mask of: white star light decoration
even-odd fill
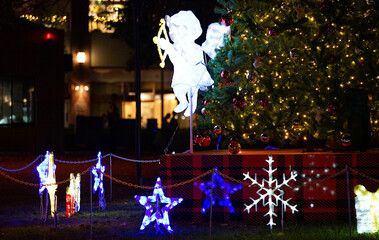
[[[140,229],[141,231],[145,229],[150,223],[156,221],[156,225],[155,226],[157,231],[161,232],[158,225],[162,224],[170,234],[174,231],[171,229],[168,211],[183,201],[183,198],[169,198],[165,196],[162,187],[161,183],[161,179],[158,177],[155,184],[153,194],[152,196],[136,196],[134,197],[140,204],[146,208],[146,212],[141,224]],[[165,206],[161,207],[161,204],[166,204]]]
[[[272,164],[274,161],[272,155],[268,155],[269,159],[265,161],[269,163],[269,169],[262,169],[267,172],[269,176],[269,180],[262,179],[262,183],[258,183],[256,173],[254,179],[250,177],[249,172],[243,174],[244,176],[244,180],[248,179],[252,182],[249,186],[257,185],[260,189],[256,192],[260,197],[257,199],[249,198],[254,202],[249,205],[244,204],[246,209],[250,214],[250,210],[254,205],[257,212],[257,205],[261,200],[264,206],[269,206],[269,210],[264,216],[269,215],[270,219],[269,224],[266,224],[270,226],[270,231],[272,230],[272,226],[276,225],[273,220],[273,216],[277,216],[274,211],[274,207],[278,205],[278,201],[281,201],[283,205],[285,211],[287,207],[291,208],[293,214],[296,210],[296,205],[294,206],[288,203],[291,198],[287,200],[283,200],[284,192],[281,187],[285,185],[289,187],[288,182],[292,180],[296,181],[297,174],[291,171],[291,175],[289,179],[286,179],[285,174],[283,174],[283,182],[279,185],[277,179],[273,179],[272,174],[278,169],[272,169]],[[278,194],[275,192],[279,192]],[[264,193],[261,192],[264,191]]]

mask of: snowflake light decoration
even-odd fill
[[[272,155],[268,155],[269,159],[265,161],[269,163],[269,169],[262,169],[268,173],[269,177],[268,181],[263,178],[262,183],[258,183],[256,173],[254,179],[250,177],[249,172],[243,174],[244,176],[244,180],[248,179],[252,182],[249,186],[257,185],[260,189],[256,192],[260,197],[257,199],[249,198],[254,202],[250,205],[244,204],[246,209],[250,214],[250,210],[254,205],[257,212],[257,205],[261,200],[264,206],[269,206],[269,211],[263,216],[269,216],[270,220],[268,224],[266,224],[270,226],[270,231],[272,230],[272,226],[276,225],[273,220],[273,216],[277,216],[274,211],[274,207],[278,205],[278,201],[282,202],[285,211],[287,207],[291,208],[293,214],[296,210],[296,205],[294,206],[288,203],[291,198],[287,200],[283,200],[284,192],[281,188],[285,185],[289,187],[288,182],[292,180],[296,181],[297,174],[295,172],[291,172],[291,175],[289,179],[286,179],[285,174],[283,174],[283,182],[279,185],[277,179],[273,179],[272,174],[278,169],[272,169],[272,164],[274,161]]]
[[[162,187],[161,183],[161,179],[158,177],[155,184],[153,194],[152,196],[140,196],[136,195],[134,198],[143,206],[146,208],[146,212],[141,224],[140,229],[141,231],[145,229],[150,223],[156,221],[156,225],[155,226],[157,231],[161,232],[158,225],[162,224],[166,229],[170,233],[174,232],[173,231],[170,225],[168,211],[183,201],[183,198],[169,198],[165,196]],[[166,204],[166,205],[162,207],[162,204]]]
[[[230,213],[234,213],[236,212],[234,208],[231,203],[229,195],[241,189],[242,189],[243,184],[234,185],[226,183],[225,182],[221,176],[215,172],[213,174],[213,183],[212,185],[212,181],[204,183],[200,183],[198,186],[200,190],[206,194],[206,198],[205,198],[201,212],[204,213],[210,208],[211,204],[211,196],[212,198],[212,206],[214,206],[217,200],[219,206],[226,207],[227,207]],[[222,197],[216,194],[217,192],[217,188],[216,190],[217,185],[223,191],[223,195]],[[212,189],[214,190],[213,195],[212,193]],[[215,171],[218,171],[217,167]],[[194,184],[197,185],[197,183]]]
[[[100,208],[104,210],[106,206],[105,200],[104,197],[103,175],[103,174],[105,170],[105,166],[103,165],[101,165],[101,152],[99,151],[97,156],[98,160],[96,165],[95,168],[92,169],[92,173],[94,176],[94,180],[93,193],[95,193],[99,187],[99,204]]]

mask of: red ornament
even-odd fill
[[[253,83],[255,83],[257,81],[257,77],[258,73],[255,71],[254,70],[252,74],[250,71],[248,71],[245,76],[246,76],[246,80],[251,81]]]
[[[209,100],[203,100],[202,103],[203,108],[204,107],[211,103],[211,101]]]
[[[264,99],[260,100],[260,105],[262,108],[266,108],[268,105],[268,100],[267,99]]]
[[[333,115],[337,113],[338,111],[338,107],[337,103],[333,102],[329,103],[328,102],[327,110],[329,113]]]
[[[218,135],[221,134],[222,131],[220,126],[216,125],[213,130],[214,133]]]
[[[302,124],[301,123],[300,119],[297,118],[293,120],[293,127],[297,128],[298,127]]]
[[[232,80],[231,79],[228,83],[228,85],[232,86],[236,86],[236,83]]]
[[[246,102],[243,96],[238,96],[234,98],[233,100],[234,108],[235,106],[238,110],[239,109],[245,106],[246,104]]]
[[[226,26],[230,26],[233,22],[233,18],[231,14],[228,13],[228,14],[223,15],[221,18],[221,23]]]
[[[279,33],[279,31],[277,27],[270,27],[269,32],[269,34],[270,36],[276,38],[274,37],[278,37]]]
[[[203,139],[202,135],[198,134],[194,137],[194,141],[196,144],[200,144],[203,140]]]
[[[343,146],[347,147],[351,145],[352,144],[352,140],[350,134],[344,134],[341,139],[341,142]]]
[[[293,60],[297,61],[297,60],[299,56],[298,52],[294,47],[290,52],[290,56]]]
[[[263,142],[268,142],[269,141],[269,137],[266,133],[262,133],[260,137],[260,140]]]
[[[207,147],[209,146],[211,142],[211,138],[208,136],[204,136],[202,139],[202,141],[199,145],[203,147]]]
[[[323,0],[320,4],[320,10],[325,13],[326,12],[330,11],[331,9],[332,3],[328,0]]]
[[[228,151],[232,154],[238,154],[241,150],[241,146],[238,142],[234,144],[230,143],[228,147]]]
[[[207,111],[205,107],[204,106],[201,110],[201,112],[203,116],[207,115],[208,112]]]
[[[335,27],[331,24],[330,23],[327,27],[327,32],[330,33],[334,33],[335,29]]]
[[[225,70],[221,72],[221,77],[224,79],[229,79],[230,78],[230,74],[229,71]]]

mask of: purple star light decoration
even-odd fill
[[[156,230],[160,232],[159,225],[162,224],[170,234],[174,231],[171,229],[168,211],[183,201],[183,198],[169,198],[165,196],[162,187],[161,183],[161,179],[158,177],[155,184],[154,188],[153,195],[149,196],[141,196],[135,195],[134,199],[135,198],[140,204],[146,208],[146,212],[141,224],[140,229],[141,231],[145,229],[150,223],[156,221]],[[162,208],[162,204],[167,204],[165,205]]]
[[[211,196],[212,198],[212,206],[214,206],[217,200],[219,206],[226,207],[227,207],[230,213],[234,213],[236,212],[234,208],[231,203],[229,195],[241,189],[242,189],[243,184],[234,185],[226,183],[225,182],[221,176],[215,172],[213,174],[213,183],[212,185],[212,181],[204,183],[200,183],[198,186],[201,191],[205,193],[206,197],[204,201],[203,206],[201,210],[202,213],[204,213],[210,208],[211,204]],[[223,192],[222,197],[218,194],[217,193],[217,185],[222,192]],[[215,171],[218,171],[217,167]],[[212,187],[213,189],[213,195],[212,192]],[[197,183],[194,184],[197,185]]]

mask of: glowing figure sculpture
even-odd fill
[[[77,173],[77,175],[75,179],[75,192],[74,197],[75,201],[74,208],[75,206],[74,212],[79,212],[80,208],[80,202],[81,198],[80,194],[81,182],[81,178],[80,173]]]
[[[194,112],[197,104],[198,90],[207,90],[207,87],[213,84],[213,80],[207,70],[204,61],[203,50],[195,41],[202,33],[202,29],[199,21],[191,11],[182,11],[170,17],[166,15],[166,24],[169,29],[169,35],[173,43],[170,43],[168,37],[157,39],[158,36],[152,40],[162,49],[166,52],[160,55],[164,56],[167,54],[174,66],[174,72],[171,86],[179,103],[174,110],[177,114],[185,110],[184,115],[189,116]],[[191,113],[189,105],[192,101],[192,113]],[[165,21],[161,20],[161,24]]]
[[[95,193],[99,188],[99,194],[98,192],[99,198],[99,207],[103,210],[105,209],[106,205],[104,195],[103,176],[103,174],[105,170],[105,166],[101,165],[101,152],[98,152],[97,158],[98,158],[97,164],[96,164],[95,168],[92,169],[92,173],[94,176],[94,180],[93,193]]]
[[[76,179],[73,173],[71,173],[70,176],[70,183],[68,187],[66,189],[66,216],[69,217],[73,215],[75,213],[79,211],[80,207],[80,174],[78,173]]]
[[[134,197],[141,205],[145,207],[146,211],[140,227],[141,231],[145,229],[150,223],[156,221],[156,225],[155,226],[157,231],[161,232],[159,226],[162,224],[169,233],[172,233],[173,231],[170,225],[168,211],[183,201],[183,198],[169,198],[165,196],[162,187],[160,178],[158,177],[155,184],[153,194],[152,196],[136,196]],[[162,208],[162,204],[166,204],[163,206]]]
[[[355,200],[355,204],[357,223],[357,233],[373,233],[379,231],[379,189],[374,193],[367,191],[363,185],[358,185],[354,187],[354,192],[356,195]]]
[[[274,212],[274,207],[278,205],[278,201],[282,202],[285,212],[286,207],[290,207],[293,213],[297,211],[296,206],[291,205],[287,202],[292,199],[290,197],[287,201],[283,199],[284,191],[280,188],[285,185],[289,187],[288,182],[292,180],[296,182],[297,173],[291,171],[291,175],[289,179],[286,179],[285,174],[283,174],[283,182],[279,185],[277,179],[273,179],[272,174],[278,169],[272,169],[272,164],[274,161],[272,155],[268,155],[269,159],[265,161],[269,163],[269,169],[262,169],[267,172],[269,176],[269,180],[262,179],[262,183],[258,183],[256,173],[254,179],[250,177],[249,172],[244,175],[244,180],[248,179],[252,182],[249,186],[257,185],[260,189],[256,192],[260,197],[257,199],[249,198],[254,202],[249,205],[244,204],[246,209],[250,214],[250,210],[254,205],[257,212],[257,205],[261,200],[264,206],[269,206],[269,211],[265,215],[265,216],[269,215],[270,219],[269,224],[266,224],[270,226],[270,231],[272,231],[272,226],[276,225],[273,221],[273,216],[278,216]],[[262,194],[262,190],[264,193]]]
[[[206,197],[204,201],[203,206],[201,210],[202,213],[204,213],[210,208],[211,204],[211,197],[212,199],[212,206],[214,206],[217,200],[218,205],[224,207],[228,208],[228,209],[230,213],[234,213],[236,212],[234,208],[231,203],[229,195],[241,189],[242,189],[243,185],[242,184],[234,185],[229,184],[225,182],[221,176],[215,172],[213,174],[213,183],[212,185],[212,181],[205,183],[200,183],[198,187],[201,191],[205,193]],[[217,192],[217,185],[222,192],[223,192],[222,197],[217,194],[218,190]],[[217,167],[215,171],[218,171]],[[197,185],[197,183],[194,184]]]
[[[57,208],[56,203],[57,205],[57,201],[55,193],[57,189],[56,180],[55,174],[56,166],[54,163],[54,157],[53,153],[49,153],[48,150],[45,155],[45,159],[37,166],[37,170],[39,174],[40,180],[40,184],[39,193],[41,197],[43,193],[46,188],[49,195],[51,211],[51,215],[53,218]]]

